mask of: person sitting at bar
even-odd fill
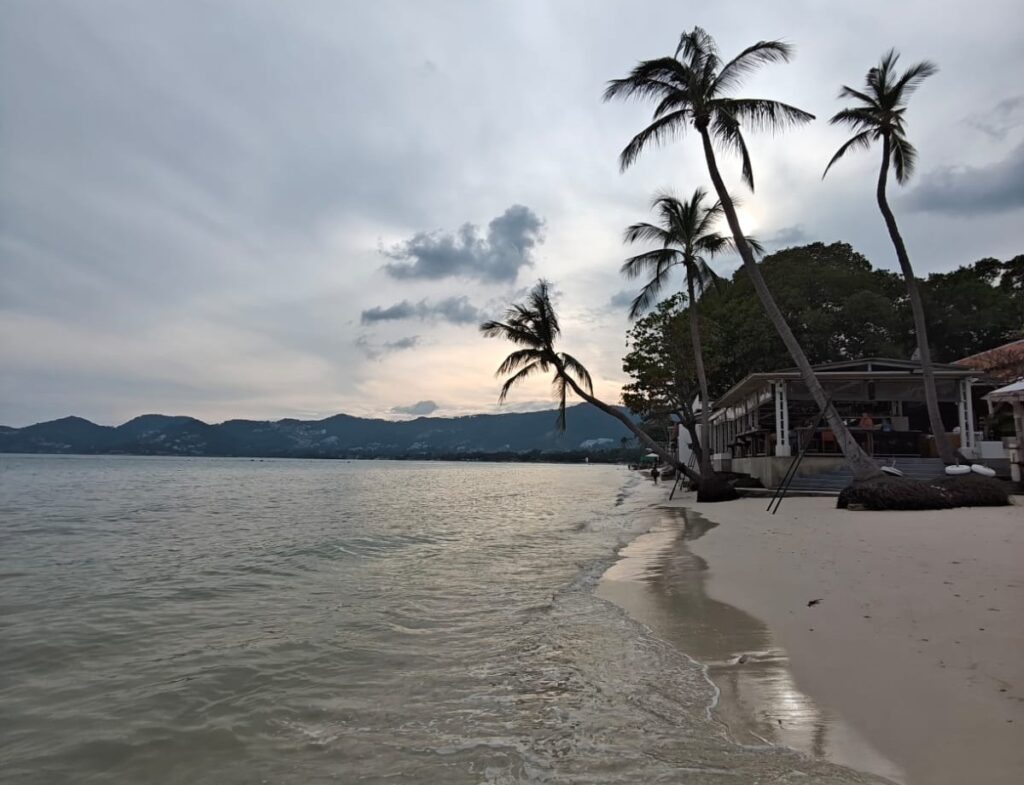
[[[874,430],[874,420],[869,412],[865,411],[862,414],[858,423],[859,428],[867,430]]]

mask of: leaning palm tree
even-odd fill
[[[843,85],[838,97],[852,99],[857,105],[837,112],[830,120],[830,124],[847,126],[856,133],[838,149],[825,168],[824,177],[832,166],[850,150],[869,148],[873,142],[882,142],[882,161],[877,184],[876,198],[898,258],[910,302],[922,372],[926,404],[931,428],[938,452],[946,464],[956,463],[955,455],[947,439],[940,412],[922,299],[908,253],[886,195],[888,173],[891,168],[898,184],[904,185],[912,175],[916,161],[916,150],[906,137],[905,115],[908,99],[926,78],[936,73],[938,69],[932,62],[924,61],[911,65],[901,76],[895,69],[900,54],[890,49],[882,58],[879,65],[868,70],[864,91],[859,91]]]
[[[624,239],[629,244],[644,241],[656,243],[659,247],[627,259],[620,271],[629,278],[648,276],[648,281],[632,303],[629,314],[631,319],[636,319],[654,305],[673,268],[683,266],[689,309],[689,325],[694,357],[694,366],[701,397],[701,443],[697,444],[701,475],[706,477],[712,474],[710,451],[707,446],[710,429],[710,397],[703,357],[697,302],[709,284],[719,282],[708,260],[726,251],[735,249],[734,241],[713,229],[723,214],[721,202],[706,206],[706,192],[698,187],[688,201],[682,201],[668,194],[657,195],[651,206],[658,213],[658,223],[637,223],[627,227]],[[764,250],[758,241],[748,236],[747,243],[760,254]]]
[[[594,396],[592,380],[588,371],[576,358],[564,352],[557,351],[555,345],[562,331],[551,300],[550,285],[544,280],[540,280],[529,293],[525,303],[514,303],[507,310],[504,321],[486,321],[479,328],[486,337],[503,337],[521,348],[508,355],[496,372],[496,376],[507,376],[499,394],[499,402],[504,402],[512,389],[518,384],[537,373],[554,372],[553,387],[558,404],[557,424],[560,430],[565,430],[567,397],[569,390],[585,401],[618,420],[629,429],[640,442],[656,453],[665,461],[699,484],[702,478],[677,460],[677,456],[653,439],[620,409],[609,405]]]
[[[699,26],[682,35],[674,56],[640,62],[626,78],[610,81],[603,98],[631,98],[657,100],[652,122],[631,140],[619,157],[623,171],[633,164],[644,149],[694,129],[701,140],[707,167],[735,244],[747,272],[767,314],[795,362],[803,381],[819,407],[824,410],[829,424],[857,480],[878,475],[878,467],[860,447],[829,400],[808,359],[771,294],[741,229],[734,202],[727,190],[718,167],[715,146],[740,155],[743,179],[752,190],[754,186],[752,167],[742,131],[743,124],[756,129],[776,130],[810,121],[814,116],[793,106],[773,100],[732,97],[728,94],[740,84],[743,78],[764,64],[789,61],[793,48],[781,41],[761,41],[749,46],[728,62],[721,62],[714,39]]]

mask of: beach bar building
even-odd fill
[[[774,487],[786,471],[794,455],[803,450],[800,475],[834,471],[844,464],[837,441],[795,368],[747,375],[713,404],[710,442],[715,468],[757,476],[766,487]],[[883,463],[896,466],[918,464],[927,459],[937,460],[937,451],[929,428],[920,363],[914,360],[871,358],[818,365],[814,370],[828,397],[865,451]],[[967,457],[981,459],[983,448],[976,411],[987,411],[981,397],[995,386],[975,369],[954,365],[934,364],[934,368],[943,422],[951,442]]]

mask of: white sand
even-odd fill
[[[834,499],[787,498],[776,516],[765,513],[766,500],[750,499],[701,506],[686,498],[679,502],[720,525],[687,545],[708,563],[707,591],[711,597],[749,612],[765,622],[788,653],[797,685],[818,703],[841,716],[887,758],[901,767],[909,785],[1018,785],[1024,782],[1024,511],[1022,507],[879,513],[836,510]]]

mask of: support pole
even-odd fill
[[[974,380],[969,378],[964,381],[963,396],[965,400],[965,412],[967,427],[966,434],[966,438],[962,440],[962,446],[969,451],[971,457],[977,457],[977,446],[975,432],[975,419],[973,403],[972,385]]]
[[[789,457],[793,453],[789,441],[789,418],[787,386],[785,381],[778,381],[774,383],[775,403],[776,440],[775,453],[776,457]]]

